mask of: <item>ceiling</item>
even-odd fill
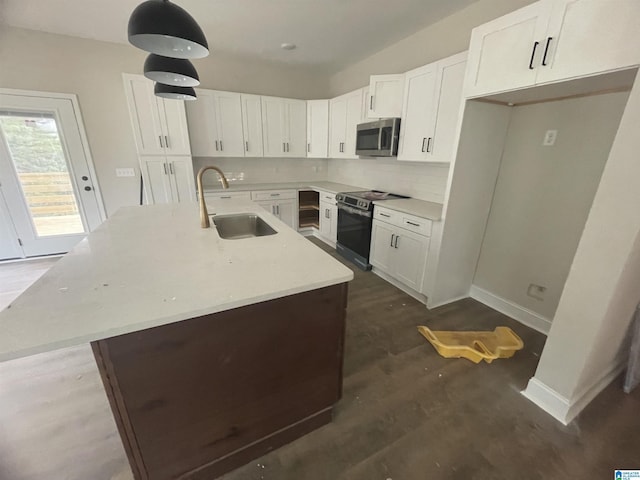
[[[185,0],[176,0],[177,4],[189,11],[203,28],[212,51],[259,58],[267,61],[280,62],[323,69],[329,72],[335,72],[473,3],[478,0]],[[129,14],[142,0],[0,0],[1,22],[18,27],[112,42],[127,43],[126,30]],[[284,41],[297,44],[296,50],[286,51],[279,48]]]

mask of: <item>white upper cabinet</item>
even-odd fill
[[[307,105],[307,157],[320,158],[328,158],[328,152],[329,118],[329,100],[308,100]]]
[[[398,155],[398,160],[447,163],[452,160],[455,141],[456,129],[460,114],[462,101],[462,93],[467,53],[463,52],[406,73],[403,108]]]
[[[536,74],[536,67],[541,61],[544,45],[540,45],[547,28],[551,6],[547,0],[542,0],[475,28],[471,35],[468,63],[468,73],[465,88],[465,95],[470,97],[534,85]]]
[[[210,157],[223,156],[233,157],[244,156],[244,141],[242,125],[242,115],[240,94],[230,92],[196,89],[198,99],[187,103],[187,115],[189,126],[189,133],[193,155]]]
[[[640,0],[557,0],[554,5],[543,47],[543,56],[546,49],[546,57],[542,59],[537,75],[537,83],[543,83],[634,66],[640,64]]]
[[[140,75],[123,74],[125,92],[133,128],[138,154],[143,155],[191,155],[184,102],[177,100],[165,99],[155,96],[153,92],[153,82]]]
[[[306,157],[306,101],[262,96],[262,105],[263,143],[265,157]]]
[[[404,74],[394,74],[392,75],[374,75],[370,77],[370,82],[366,99],[367,103],[367,117],[370,119],[394,117],[401,117],[403,102]]]
[[[256,95],[241,94],[242,117],[244,138],[245,157],[263,157],[263,152],[262,109],[260,96]]]
[[[465,97],[476,97],[536,85],[626,68],[640,64],[640,49],[636,48],[640,41],[640,0],[542,0],[473,29],[471,37],[468,66],[465,88]]]
[[[330,100],[329,105],[329,154],[331,158],[359,158],[355,153],[357,124],[362,123],[363,117],[363,88],[351,92]]]

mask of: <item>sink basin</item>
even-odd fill
[[[277,233],[272,227],[256,214],[233,214],[229,215],[217,215],[212,217],[215,226],[221,238],[226,239],[239,239],[264,236],[272,235]]]

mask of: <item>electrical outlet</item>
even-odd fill
[[[529,284],[529,286],[527,290],[527,295],[538,300],[544,301],[544,296],[547,289],[547,287],[535,284]]]
[[[133,177],[135,176],[135,172],[133,168],[116,168],[116,176],[119,177]]]
[[[543,146],[553,146],[555,143],[557,136],[557,130],[547,130],[544,137],[543,142]]]

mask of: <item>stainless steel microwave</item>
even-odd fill
[[[385,157],[392,157],[397,155],[398,144],[400,125],[400,118],[389,118],[361,124],[357,125],[356,150],[356,154],[362,156]]]

